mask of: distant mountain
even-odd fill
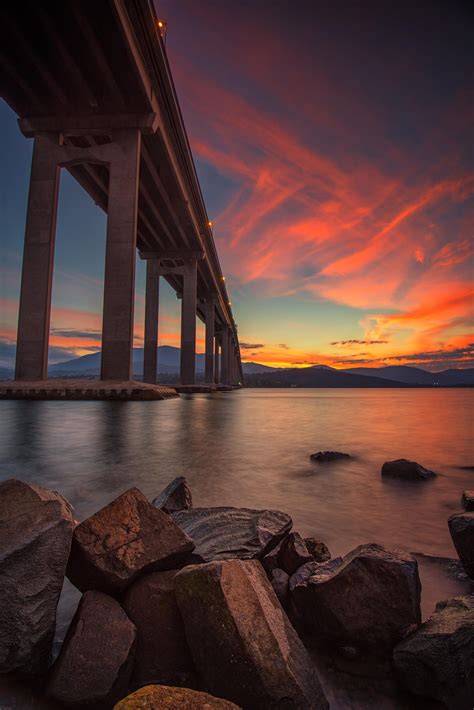
[[[300,368],[282,369],[275,372],[246,375],[244,385],[252,387],[326,387],[353,388],[366,387],[404,387],[409,385],[392,380],[365,375],[353,374],[338,370],[319,366]]]
[[[278,369],[258,363],[252,362],[243,362],[242,365],[244,374],[254,374],[268,372],[274,372]]]
[[[393,380],[407,384],[417,385],[446,386],[463,384],[464,385],[474,384],[474,368],[466,369],[452,369],[436,373],[410,366],[401,365],[397,366],[388,366],[377,368],[370,368],[364,367],[344,369],[343,372],[353,374]]]
[[[67,361],[53,365],[48,368],[48,373],[50,377],[73,376],[98,376],[100,372],[101,352],[83,356]],[[169,346],[158,346],[158,372],[174,374],[179,372],[180,362],[180,348]],[[143,371],[143,348],[133,348],[133,354],[132,369],[134,374],[141,375]],[[197,373],[204,373],[204,354],[196,354],[196,369]]]

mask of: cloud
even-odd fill
[[[357,345],[361,344],[370,345],[385,344],[389,342],[388,340],[369,340],[352,339],[348,340],[334,341],[329,344],[333,346]]]
[[[286,343],[281,343],[277,346],[283,349],[288,350],[290,349],[290,345],[289,347]]]
[[[259,343],[240,342],[240,347],[241,349],[252,350],[259,349],[265,347],[265,345],[260,343]]]
[[[51,331],[51,335],[65,337],[63,338],[83,339],[87,339],[101,341],[102,337],[102,332],[95,330],[86,330],[68,329],[64,329],[52,328]]]

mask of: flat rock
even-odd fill
[[[228,560],[187,567],[175,576],[175,586],[178,605],[184,621],[187,639],[198,671],[206,687],[213,694],[230,699],[245,708],[260,710],[275,708],[302,710],[313,710],[328,707],[311,659],[281,606],[259,561]]]
[[[280,544],[277,557],[278,567],[286,572],[288,575],[292,575],[297,569],[308,562],[312,561],[313,557],[308,550],[304,540],[297,532],[290,532],[283,540]]]
[[[448,519],[449,529],[452,539],[460,560],[467,575],[474,579],[474,512],[467,512],[453,515]]]
[[[80,708],[86,707],[109,708],[127,692],[133,665],[136,635],[135,627],[117,601],[101,592],[88,591],[82,597],[57,659],[53,666],[47,691],[49,696],[62,703]]]
[[[462,500],[463,506],[465,510],[470,512],[474,511],[474,490],[470,490],[472,491],[464,491],[462,495]]]
[[[188,510],[192,508],[192,494],[185,477],[176,477],[153,501],[151,504],[169,514],[183,510]]]
[[[351,457],[350,455],[342,452],[332,451],[318,451],[318,452],[311,454],[310,457],[311,460],[319,463],[328,462],[345,459],[350,459]]]
[[[453,598],[437,604],[434,614],[421,627],[418,631],[397,645],[394,651],[394,663],[397,674],[402,683],[414,694],[431,697],[445,703],[447,707],[453,710],[471,710],[474,697],[474,595]]]
[[[313,537],[309,537],[304,539],[305,544],[307,549],[311,555],[314,561],[321,563],[321,562],[325,562],[331,559],[331,554],[328,548],[325,543]]]
[[[71,582],[82,591],[95,589],[114,595],[119,594],[143,572],[176,568],[194,548],[192,541],[175,523],[172,518],[149,503],[145,496],[136,488],[131,488],[75,528],[67,574]]]
[[[386,654],[411,631],[417,628],[421,621],[420,604],[420,584],[417,562],[411,555],[386,549],[378,544],[360,545],[346,556],[320,564],[310,562],[298,570],[290,579],[290,595],[297,612],[307,629],[320,641],[326,641],[337,647],[352,646],[369,653]]]
[[[269,510],[257,510],[229,507],[215,507],[213,508],[198,508],[173,514],[173,518],[182,530],[191,538],[195,545],[194,560],[205,562],[228,559],[250,559],[264,557],[288,532],[292,526],[291,517],[284,512]]]
[[[137,630],[137,644],[134,669],[132,678],[135,688],[148,683],[193,687],[195,683],[194,667],[186,641],[183,622],[176,601],[174,587],[175,570],[164,572],[154,572],[141,577],[127,590],[122,605]]]
[[[162,686],[157,685],[148,685],[131,694],[116,704],[114,710],[178,710],[232,710],[241,710],[237,705],[226,700],[212,696],[207,693],[195,691],[188,688]]]
[[[435,477],[436,473],[424,467],[419,463],[405,459],[397,459],[399,460],[388,461],[383,464],[381,472],[383,476],[387,476],[398,479],[410,481],[425,480]]]
[[[74,521],[72,507],[61,495],[22,481],[10,479],[0,484],[0,673],[7,673],[15,670],[27,675],[37,675],[46,672],[49,665],[55,629],[56,611],[63,582],[73,534]]]

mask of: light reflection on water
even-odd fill
[[[345,553],[357,545],[369,541],[440,556],[455,557],[446,522],[449,515],[460,508],[461,490],[474,487],[474,472],[456,467],[474,464],[472,389],[367,390],[355,389],[260,390],[250,389],[227,393],[185,396],[175,400],[152,402],[2,402],[0,408],[0,478],[18,477],[61,492],[75,505],[77,519],[83,519],[133,484],[152,498],[176,475],[186,475],[191,485],[196,505],[230,505],[279,509],[289,512],[299,533],[321,537],[334,555]],[[379,472],[383,461],[402,457],[412,459],[440,473],[435,480],[413,484],[384,480]],[[310,463],[309,454],[320,449],[340,450],[354,455],[356,459],[323,465]]]

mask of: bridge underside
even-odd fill
[[[20,130],[34,141],[25,241],[18,335],[16,378],[23,381],[46,378],[59,173],[65,167],[107,214],[107,230],[102,343],[102,379],[130,380],[133,342],[135,263],[137,250],[147,262],[144,380],[156,383],[159,292],[160,277],[164,277],[182,300],[181,347],[181,383],[192,386],[195,380],[196,314],[206,325],[206,382],[238,383],[242,378],[237,332],[168,64],[150,0],[64,0],[60,3],[25,0],[14,5],[4,3],[0,9],[0,30],[3,71],[0,83],[1,95],[19,116]]]

